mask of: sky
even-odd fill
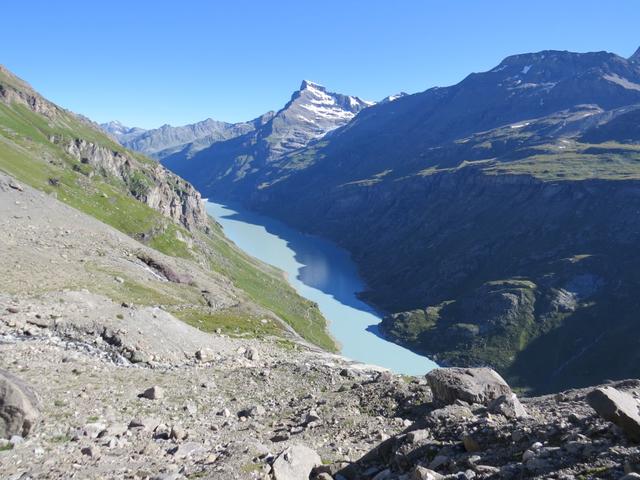
[[[593,0],[538,0],[531,2],[492,0],[312,0],[206,0],[107,0],[22,0],[3,3],[0,33],[0,62],[53,102],[100,122],[118,120],[126,125],[153,128],[164,124],[181,125],[209,118],[233,122],[252,119],[267,111],[281,108],[305,78],[324,85],[330,90],[375,101],[400,91],[411,93],[456,83],[472,72],[489,70],[508,55],[550,49],[584,52],[606,50],[628,57],[640,46],[640,0],[617,0],[613,3]]]

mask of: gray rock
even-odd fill
[[[429,429],[418,429],[420,430],[415,430],[407,433],[407,438],[410,443],[419,443],[432,437],[431,433]]]
[[[440,480],[444,478],[444,476],[434,471],[424,467],[420,466],[416,466],[411,475],[411,480]]]
[[[246,350],[245,355],[245,357],[250,360],[254,361],[258,361],[259,359],[259,355],[257,351],[254,347],[250,347]]]
[[[527,417],[527,413],[515,394],[503,395],[489,403],[488,407],[491,412],[501,414],[510,419]]]
[[[164,398],[164,391],[162,387],[156,386],[154,386],[147,389],[139,395],[139,397],[146,398],[152,400],[158,400]]]
[[[246,417],[246,418],[263,416],[266,412],[265,408],[260,405],[256,405],[251,407],[246,408],[238,412],[238,417]]]
[[[91,458],[96,459],[100,458],[100,451],[98,447],[94,446],[89,446],[81,449],[81,453]]]
[[[193,402],[187,402],[183,408],[187,412],[191,415],[195,415],[196,414],[198,409],[197,405]]]
[[[25,437],[29,434],[39,419],[38,400],[35,394],[28,385],[18,378],[4,370],[0,370],[0,438],[10,438],[14,435]]]
[[[179,473],[162,473],[151,477],[151,480],[179,480],[184,478],[184,476]]]
[[[152,431],[156,429],[161,422],[157,418],[151,417],[145,417],[141,418],[136,418],[130,421],[129,426],[128,424],[129,429],[135,429],[139,428],[145,430]]]
[[[445,464],[449,463],[450,458],[444,455],[438,455],[429,463],[429,468],[434,470]]]
[[[209,362],[211,362],[214,358],[214,354],[211,350],[207,349],[201,349],[197,351],[196,350],[195,356],[197,360],[204,363]]]
[[[441,404],[451,404],[457,400],[461,400],[471,404],[475,403],[488,406],[490,402],[504,396],[511,398],[513,393],[508,385],[501,376],[491,369],[487,368],[437,368],[427,374],[426,378],[433,393],[434,401]]]
[[[444,407],[433,411],[428,415],[434,418],[444,422],[458,422],[464,419],[473,417],[473,413],[468,406],[460,405],[448,405]]]
[[[169,437],[171,438],[179,441],[187,438],[188,434],[186,430],[180,426],[176,425],[174,425],[171,429]]]
[[[279,454],[272,466],[274,480],[308,480],[310,474],[313,468],[321,464],[321,458],[315,451],[303,445],[294,445],[289,447]]]
[[[82,430],[83,435],[93,439],[97,438],[101,434],[107,430],[107,426],[105,424],[94,422],[85,425]]]
[[[203,445],[199,443],[195,442],[186,442],[171,450],[170,454],[173,454],[175,458],[184,458],[203,454],[207,451]]]
[[[601,417],[621,427],[629,439],[636,442],[640,442],[640,423],[639,402],[631,395],[611,387],[595,388],[586,397],[589,404]]]

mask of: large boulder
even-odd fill
[[[33,428],[39,419],[38,400],[35,394],[30,387],[26,385],[23,381],[6,371],[0,369],[0,438],[10,438],[15,435],[23,437],[26,437]]]
[[[640,442],[640,415],[639,411],[640,403],[631,395],[625,392],[620,391],[612,387],[604,387],[592,390],[586,397],[588,403],[601,417],[621,427],[629,439],[635,442]]]
[[[294,445],[285,449],[276,459],[273,464],[273,475],[275,480],[308,480],[313,468],[321,464],[321,459],[315,451],[303,445]]]
[[[451,404],[459,400],[472,404],[481,404],[487,406],[494,401],[503,396],[509,399],[514,398],[510,387],[498,373],[488,368],[438,368],[429,372],[426,377],[433,394],[434,401],[439,404]]]

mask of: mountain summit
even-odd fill
[[[359,112],[365,108],[374,104],[356,97],[330,92],[323,86],[308,80],[303,80],[300,89],[293,93],[290,101],[275,116],[272,123],[275,143],[269,156],[273,158],[305,146],[312,140],[322,137],[327,133],[347,123]]]
[[[275,164],[283,156],[307,146],[348,123],[361,111],[375,104],[357,97],[331,92],[325,87],[309,80],[303,80],[299,89],[293,93],[289,102],[260,127],[243,135],[224,141],[218,142],[190,157],[180,152],[162,159],[163,164],[174,170],[192,178],[198,178],[200,187],[205,188],[207,184],[222,180],[231,190],[235,181],[251,176],[263,166]]]
[[[635,62],[639,62],[640,64],[640,46],[635,52],[629,59],[630,61]]]

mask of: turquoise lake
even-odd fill
[[[379,335],[378,326],[381,319],[371,307],[357,297],[357,292],[363,291],[365,287],[349,254],[329,241],[313,236],[304,234],[276,220],[235,207],[226,206],[208,201],[207,211],[223,226],[226,236],[247,253],[286,272],[290,284],[304,297],[317,303],[322,313],[329,322],[329,330],[341,346],[341,354],[354,360],[384,367],[401,374],[416,375],[423,374],[437,366],[433,361],[386,340]]]

